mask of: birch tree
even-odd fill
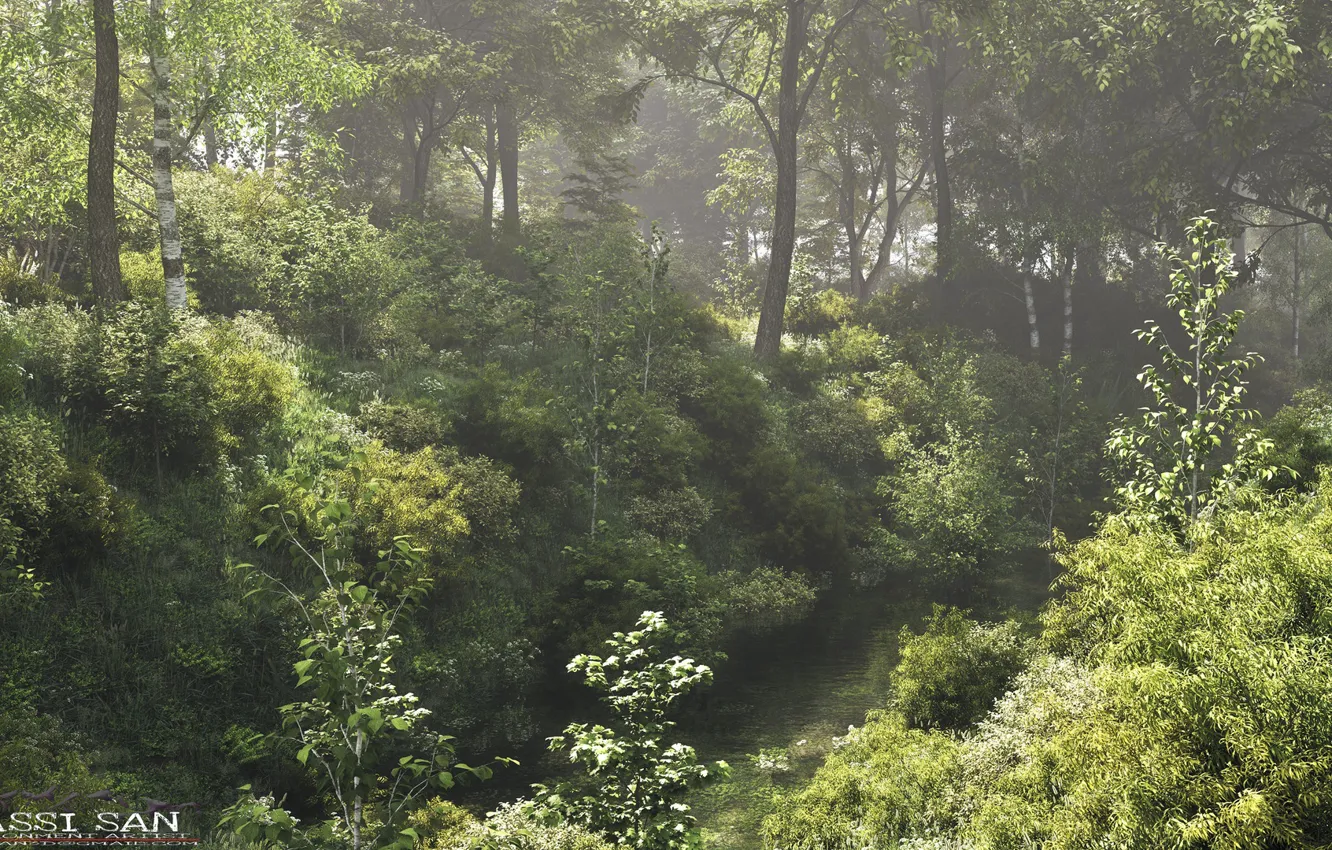
[[[203,128],[236,136],[262,135],[265,145],[271,145],[270,119],[281,109],[296,105],[311,112],[329,108],[340,98],[353,97],[365,90],[369,77],[343,53],[318,42],[312,33],[336,24],[340,10],[335,0],[323,4],[313,20],[309,9],[290,0],[147,0],[146,7],[135,7],[133,38],[146,60],[147,84],[138,89],[153,106],[152,180],[167,304],[173,310],[187,307],[184,259],[181,248],[173,175],[174,162],[201,141]]]

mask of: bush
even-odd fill
[[[924,582],[963,596],[977,591],[988,567],[993,567],[1001,557],[1037,540],[1035,526],[1018,515],[1018,502],[1000,464],[997,447],[969,441],[955,432],[947,442],[905,449],[900,470],[880,480],[879,492],[889,503],[909,556]]]
[[[782,799],[773,814],[764,819],[762,830],[765,846],[787,850],[825,850],[848,847],[870,850],[897,850],[903,838],[940,833],[954,818],[946,791],[956,771],[960,744],[954,739],[909,728],[903,718],[892,712],[873,711],[862,728],[851,728],[844,738],[834,739],[834,750],[808,786]]]
[[[357,424],[371,434],[383,441],[386,446],[399,451],[414,452],[430,446],[438,446],[445,442],[451,428],[450,424],[442,414],[432,409],[410,404],[394,404],[376,400],[366,403],[357,417]]]
[[[372,441],[360,448],[360,462],[333,473],[333,481],[353,504],[362,526],[363,558],[372,559],[376,550],[391,548],[396,537],[409,534],[422,551],[422,557],[433,569],[455,574],[462,565],[456,557],[463,542],[470,538],[494,540],[507,538],[512,532],[512,513],[519,497],[519,486],[486,458],[463,459],[455,449],[429,447],[405,455]],[[302,504],[302,519],[306,529],[318,529],[319,517],[313,513],[315,502],[291,491],[292,482],[286,482],[286,496],[264,495],[291,504]]]
[[[913,728],[962,730],[981,719],[1008,689],[1015,676],[1020,672],[1028,654],[1017,623],[1011,621],[989,626],[967,619],[960,610],[936,606],[921,635],[917,635],[904,625],[899,640],[900,660],[894,671],[892,705]]]
[[[9,556],[17,553],[21,544],[27,543],[26,548],[41,538],[48,527],[46,521],[58,488],[67,473],[67,464],[60,450],[60,440],[55,425],[31,410],[0,411],[0,564]]]
[[[1271,491],[1294,488],[1307,492],[1315,486],[1319,477],[1318,467],[1332,463],[1332,397],[1322,390],[1310,389],[1298,393],[1292,403],[1278,411],[1264,426],[1264,436],[1272,441],[1274,446],[1270,461],[1277,469],[1276,475],[1265,485]]]
[[[424,837],[418,846],[423,850],[612,850],[612,843],[581,826],[564,820],[555,813],[524,801],[502,804],[481,822],[462,809],[440,800],[433,800],[418,814],[413,814],[413,824]]]
[[[81,311],[50,307],[22,311],[19,317],[25,345],[21,356],[33,378],[33,393],[40,401],[62,405],[81,427],[105,431],[105,448],[131,469],[164,462],[182,471],[213,464],[222,456],[252,443],[269,423],[279,418],[295,389],[293,370],[252,347],[226,324],[213,324],[201,318],[131,301],[98,324]]]
[[[210,172],[182,174],[178,184],[182,212],[181,225],[186,254],[190,259],[189,276],[206,309],[227,314],[246,309],[261,309],[275,317],[285,330],[348,352],[367,351],[373,346],[376,329],[393,300],[410,287],[412,270],[363,212],[342,209],[326,196],[311,197],[292,191],[282,191],[281,177],[215,170]]]

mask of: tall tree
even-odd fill
[[[149,69],[151,74],[151,94],[153,106],[153,129],[152,152],[153,180],[158,222],[162,263],[165,282],[165,299],[168,308],[178,310],[187,308],[187,296],[172,169],[174,125],[170,96],[170,60],[166,51],[166,23],[163,11],[163,0],[149,0],[149,18],[147,40]]]
[[[115,22],[115,0],[93,0],[93,22],[95,46],[95,74],[88,159],[87,196],[90,276],[95,299],[100,304],[108,304],[124,298],[119,254],[119,237],[115,193],[115,158],[120,79],[119,46]]]
[[[638,85],[639,94],[649,80],[664,77],[683,79],[717,88],[749,104],[767,139],[775,162],[776,180],[767,275],[755,344],[755,355],[764,361],[775,357],[780,348],[795,245],[800,128],[839,38],[866,5],[866,0],[781,0],[739,5],[719,0],[683,6],[658,0],[634,6],[629,15],[635,44],[639,52],[662,70]]]

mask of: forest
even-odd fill
[[[1332,476],[1332,253],[1332,4],[1324,0],[0,0],[0,847],[154,843],[222,850],[1279,850],[1332,848]]]

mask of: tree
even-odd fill
[[[262,130],[266,149],[272,149],[271,119],[278,110],[295,102],[311,112],[331,107],[337,97],[354,96],[368,85],[366,74],[338,50],[319,44],[308,31],[315,29],[310,8],[289,0],[261,3],[250,0],[148,0],[147,13],[133,34],[147,59],[149,84],[141,90],[153,107],[152,180],[168,308],[185,309],[187,303],[173,173],[174,161],[193,146],[203,126],[243,137]],[[324,13],[336,19],[338,4],[323,6]]]
[[[834,196],[836,222],[846,237],[850,293],[863,302],[882,284],[890,264],[892,249],[905,211],[918,194],[929,171],[929,156],[918,149],[915,108],[907,74],[921,57],[920,39],[894,14],[865,19],[847,35],[833,59],[808,124],[805,158]],[[866,247],[873,237],[877,242],[877,251]]]
[[[96,65],[88,159],[87,197],[90,275],[95,300],[104,305],[124,298],[124,288],[121,278],[119,237],[115,193],[115,174],[116,130],[119,107],[120,74],[119,45],[116,30],[114,0],[93,0],[93,19]]]
[[[1242,311],[1222,313],[1218,303],[1237,277],[1230,253],[1216,223],[1205,216],[1192,220],[1187,233],[1187,247],[1181,252],[1163,244],[1157,247],[1170,266],[1171,291],[1166,302],[1180,316],[1182,329],[1189,341],[1187,351],[1177,351],[1156,321],[1137,333],[1138,338],[1158,350],[1162,366],[1147,365],[1137,378],[1153,398],[1154,407],[1145,408],[1140,424],[1124,423],[1114,431],[1106,447],[1129,477],[1117,492],[1130,513],[1186,531],[1227,494],[1255,475],[1270,479],[1275,471],[1261,463],[1271,444],[1251,431],[1238,431],[1239,426],[1253,419],[1256,412],[1241,406],[1247,387],[1242,376],[1262,359],[1254,352],[1235,359],[1224,358],[1243,317]],[[1230,462],[1215,467],[1212,458],[1227,438],[1233,439],[1234,457]]]
[[[320,785],[337,800],[338,815],[314,827],[300,828],[295,817],[268,798],[256,798],[248,786],[219,822],[249,841],[277,841],[288,847],[309,848],[338,838],[352,849],[411,848],[418,837],[406,819],[426,790],[451,788],[458,770],[488,779],[491,768],[454,763],[451,737],[424,733],[423,723],[431,712],[418,707],[415,694],[399,694],[393,682],[393,657],[401,643],[400,620],[420,604],[433,586],[417,547],[405,536],[396,536],[388,549],[378,551],[380,561],[369,570],[352,560],[356,526],[350,502],[338,495],[316,492],[312,478],[297,481],[297,491],[318,501],[315,514],[321,527],[311,548],[294,533],[300,519],[296,511],[265,508],[278,514],[278,522],[255,540],[258,545],[288,543],[298,574],[313,575],[315,590],[307,596],[277,576],[247,563],[233,568],[252,589],[245,595],[266,594],[288,604],[309,632],[298,646],[302,659],[294,664],[298,688],[306,685],[311,693],[305,700],[281,707],[287,739],[299,745],[297,760],[314,769]],[[348,468],[359,483],[363,458],[353,457]],[[373,493],[375,481],[366,481],[363,487]]]
[[[717,88],[748,104],[765,135],[774,157],[776,179],[768,271],[755,344],[755,355],[764,360],[775,358],[780,349],[796,239],[796,218],[800,127],[839,39],[868,0],[837,3],[829,0],[773,0],[751,5],[737,5],[719,0],[685,6],[659,0],[635,6],[629,14],[635,44],[640,53],[663,70],[639,83],[635,90],[640,95],[650,81],[661,77],[687,80]],[[769,89],[775,73],[776,91]]]
[[[609,656],[579,655],[567,665],[570,672],[582,672],[588,686],[603,693],[602,699],[614,713],[616,728],[578,723],[570,724],[562,735],[549,739],[553,751],[568,750],[571,761],[582,765],[588,774],[585,782],[563,782],[552,788],[537,786],[537,802],[616,840],[619,846],[645,850],[672,850],[694,846],[697,836],[689,806],[680,800],[687,791],[728,776],[730,768],[722,761],[710,767],[698,763],[694,748],[680,743],[665,745],[663,740],[675,723],[665,720],[668,709],[692,688],[712,682],[711,669],[679,655],[661,660],[662,646],[671,633],[663,614],[646,610],[639,618],[635,632],[616,632],[607,642]]]

